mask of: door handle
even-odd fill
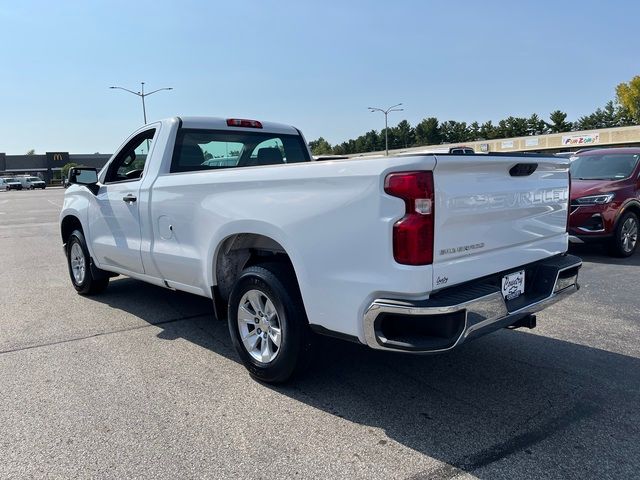
[[[122,198],[123,201],[127,203],[131,203],[136,202],[137,198],[137,197],[131,194],[128,194]]]

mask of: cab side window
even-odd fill
[[[108,169],[105,179],[105,183],[121,182],[126,181],[135,181],[142,177],[148,154],[150,150],[156,130],[150,129],[139,134],[126,144],[113,160]]]

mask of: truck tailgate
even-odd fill
[[[464,155],[437,155],[434,172],[435,204],[433,286],[437,289],[509,269],[566,251],[568,238],[566,231],[568,200],[568,164],[566,159],[542,156]]]

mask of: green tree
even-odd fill
[[[480,131],[480,127],[479,123],[474,121],[469,126],[469,140],[473,141],[480,140],[481,138]]]
[[[441,143],[441,138],[440,127],[438,119],[434,117],[424,118],[419,124],[417,124],[414,130],[417,145],[432,145]]]
[[[528,119],[523,117],[513,117],[513,129],[515,133],[515,136],[524,136],[528,135]]]
[[[502,135],[505,137],[513,137],[526,136],[528,133],[528,122],[526,118],[509,116],[508,118],[500,122],[499,125],[503,132]]]
[[[364,135],[364,147],[366,152],[381,150],[381,146],[384,142],[384,138],[381,142],[380,136],[376,130],[371,130]]]
[[[495,127],[494,130],[495,138],[500,138],[509,137],[509,127],[507,123],[506,119],[501,119]]]
[[[566,121],[567,114],[559,110],[551,112],[550,117],[551,123],[548,123],[547,126],[551,133],[558,133],[563,132],[570,131],[572,127],[571,123]]]
[[[402,147],[407,148],[415,143],[415,131],[407,120],[403,120],[396,126],[396,133],[400,143]]]
[[[629,114],[635,123],[640,123],[640,75],[636,75],[628,82],[620,83],[616,88],[616,97],[617,101]]]
[[[333,152],[332,146],[322,136],[316,140],[309,142],[309,146],[311,150],[314,155],[321,155],[332,154]]]
[[[483,139],[488,140],[492,139],[497,138],[496,128],[491,121],[487,121],[480,126],[480,138]]]
[[[32,156],[30,155],[35,155],[35,149],[31,149],[27,151],[26,154],[27,155]]]
[[[440,132],[443,143],[458,143],[467,141],[470,137],[466,122],[459,122],[452,120],[444,122],[440,125]]]
[[[346,154],[343,147],[344,144],[339,144],[341,145],[335,145],[332,150],[333,150],[332,153],[336,155],[342,155]]]
[[[388,145],[389,149],[392,149],[401,147],[400,139],[396,128],[388,128]],[[380,133],[381,146],[380,150],[384,150],[385,146],[385,129],[382,129]]]
[[[547,129],[547,125],[538,115],[534,113],[527,120],[527,135],[540,135],[546,133]]]
[[[618,114],[618,110],[615,105],[613,101],[609,101],[602,110],[604,128],[609,128],[613,127],[618,126],[619,119]]]
[[[609,101],[603,108],[599,108],[591,114],[580,117],[575,123],[575,129],[580,130],[584,130],[632,125],[634,123],[627,110],[627,109],[620,105],[616,105],[613,101]]]
[[[618,105],[615,116],[616,120],[616,126],[630,126],[636,124],[633,119],[629,111],[625,107]]]

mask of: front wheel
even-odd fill
[[[107,273],[97,269],[92,269],[90,263],[90,256],[88,251],[83,233],[76,229],[70,236],[67,245],[67,258],[70,277],[73,285],[77,292],[82,295],[94,295],[102,292],[107,288],[109,281],[109,277]]]
[[[622,215],[617,224],[612,241],[611,248],[612,254],[622,257],[629,257],[635,252],[638,243],[639,223],[638,216],[633,212],[627,212]]]
[[[249,267],[242,272],[231,293],[228,306],[228,318],[230,334],[235,347],[243,363],[254,378],[269,383],[282,383],[304,369],[310,357],[312,334],[310,330],[299,289],[293,273],[287,266],[275,263]]]

